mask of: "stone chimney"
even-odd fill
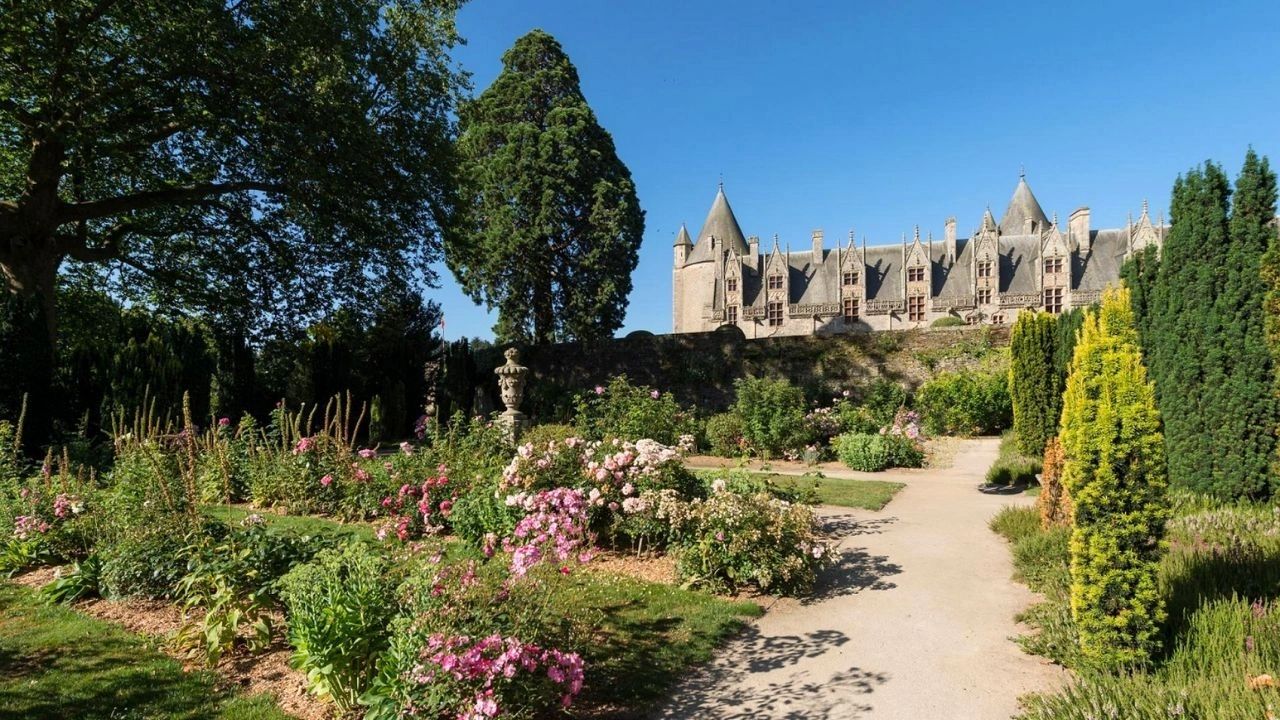
[[[1088,255],[1091,249],[1090,230],[1090,211],[1088,207],[1080,207],[1070,215],[1068,233],[1069,237],[1068,246],[1076,249],[1081,255]]]
[[[947,219],[945,224],[944,245],[944,258],[947,265],[955,263],[957,255],[957,219],[953,216]]]
[[[812,261],[815,266],[822,262],[822,257],[824,233],[822,229],[817,229],[812,232],[811,241],[812,239]]]
[[[759,255],[759,250],[760,240],[758,236],[753,235],[748,238],[749,248],[749,256],[755,257]]]

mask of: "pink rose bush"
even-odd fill
[[[380,523],[376,533],[377,539],[384,540],[392,538],[403,542],[443,532],[458,496],[457,490],[450,484],[447,468],[441,464],[433,476],[428,477],[420,483],[403,483],[395,493],[383,497],[380,502],[387,519]]]
[[[588,504],[581,491],[567,488],[538,491],[536,494],[518,493],[507,498],[507,505],[521,508],[525,514],[518,522],[511,536],[503,541],[503,549],[511,554],[510,570],[515,577],[524,577],[534,565],[547,561],[569,561],[575,559],[584,562],[589,561],[594,537],[589,530]]]

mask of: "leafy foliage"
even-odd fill
[[[1065,395],[1061,437],[1064,456],[1062,483],[1074,506],[1071,542],[1071,607],[1080,635],[1080,650],[1089,663],[1111,668],[1144,663],[1159,646],[1159,626],[1164,618],[1164,603],[1157,586],[1156,571],[1162,548],[1161,540],[1169,513],[1163,439],[1153,391],[1141,359],[1128,290],[1107,291],[1100,309],[1087,315],[1077,344]]]
[[[675,445],[683,434],[691,434],[693,425],[690,413],[682,410],[671,393],[662,393],[647,386],[631,384],[624,374],[610,378],[609,384],[579,394],[576,399],[575,425],[584,438],[600,440],[618,438],[648,438],[667,445]]]
[[[916,406],[922,417],[925,428],[929,433],[967,436],[997,433],[1009,426],[1012,412],[1007,374],[972,370],[939,373],[923,385],[916,393]]]
[[[853,469],[865,472],[876,472],[895,467],[922,467],[924,459],[924,453],[914,441],[902,435],[887,434],[863,434],[851,433],[837,437],[835,443],[836,452],[841,462]]]
[[[340,711],[350,711],[375,675],[377,656],[388,644],[387,626],[395,611],[394,582],[386,576],[386,559],[365,544],[351,543],[344,547],[319,553],[311,563],[297,566],[281,579],[281,596],[287,611],[289,640],[294,649],[293,663],[306,672],[311,691],[320,696],[331,698]]]
[[[803,446],[805,442],[805,403],[802,391],[785,379],[757,378],[741,378],[735,384],[737,395],[732,411],[741,418],[743,437],[752,449],[768,457]]]
[[[503,70],[488,89],[460,108],[458,150],[463,201],[461,217],[447,238],[446,260],[467,294],[498,309],[497,335],[504,340],[545,342],[609,337],[622,324],[645,221],[630,173],[618,157],[611,137],[599,124],[580,89],[578,73],[557,41],[544,31],[534,30],[522,37],[503,55]]]

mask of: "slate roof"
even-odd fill
[[[1025,180],[1025,176],[1021,177],[999,226],[1002,235],[1014,235],[1023,233],[1025,229],[1025,221],[1029,219],[1036,223],[1035,228],[1041,231],[1049,228],[1049,221]]]
[[[721,247],[735,249],[741,254],[745,255],[749,252],[746,240],[721,186],[705,219],[688,259],[688,263],[704,262],[712,260],[710,237],[715,236]]]
[[[692,242],[689,234],[685,225],[682,223],[674,244],[674,246],[688,245],[691,246]]]

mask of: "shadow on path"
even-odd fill
[[[664,718],[716,718],[720,720],[744,720],[762,718],[856,718],[871,707],[857,701],[857,696],[867,695],[888,679],[887,675],[853,667],[826,677],[814,675],[807,670],[791,673],[769,683],[752,682],[752,676],[780,671],[837,649],[849,641],[848,636],[837,630],[819,630],[799,635],[766,637],[753,627],[747,629],[726,647],[719,661],[682,683],[677,697],[673,698],[657,716]]]

